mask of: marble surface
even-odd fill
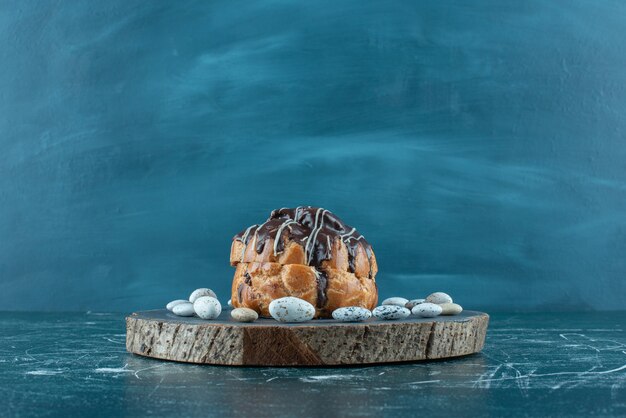
[[[0,313],[0,404],[3,416],[171,416],[175,414],[186,416],[413,416],[430,412],[436,415],[462,416],[625,416],[626,410],[626,313],[492,314],[485,348],[482,353],[454,360],[396,365],[334,368],[242,368],[188,365],[143,358],[125,352],[124,315],[107,313],[6,313]]]

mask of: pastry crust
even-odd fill
[[[283,265],[296,264],[306,265],[304,248],[301,243],[290,239],[286,236],[284,250],[275,255],[273,250],[274,246],[274,238],[268,239],[261,253],[257,253],[256,248],[256,237],[253,237],[245,246],[241,240],[233,240],[231,247],[230,258],[230,262],[233,267],[242,262],[247,263],[257,262],[255,263],[278,263]],[[357,243],[354,260],[354,273],[359,277],[375,276],[378,272],[378,268],[375,255],[372,249],[370,258],[367,253],[362,244]],[[331,259],[322,261],[322,267],[344,271],[349,271],[348,254],[348,250],[345,244],[339,238],[335,238],[332,243]]]
[[[236,269],[232,287],[232,302],[234,307],[245,307],[253,309],[263,316],[269,317],[268,307],[272,300],[287,296],[294,296],[305,300],[316,306],[316,317],[331,317],[332,311],[341,307],[358,306],[370,309],[375,308],[378,298],[375,278],[378,268],[375,255],[369,243],[353,228],[345,224],[331,212],[322,208],[299,207],[294,209],[283,208],[273,211],[267,221],[260,225],[252,225],[235,236],[231,245],[230,262]]]
[[[358,306],[373,310],[378,300],[376,281],[365,277],[359,277],[352,273],[331,269],[327,269],[322,272],[326,278],[325,297],[321,297],[322,293],[319,290],[319,275],[314,267],[297,264],[284,265],[277,263],[253,263],[238,263],[232,285],[232,303],[234,307],[246,307],[257,311],[261,316],[270,317],[268,308],[272,300],[287,296],[294,296],[307,301],[316,307],[316,317],[329,318],[334,310],[341,307]]]

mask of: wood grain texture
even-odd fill
[[[253,323],[238,323],[230,320],[230,311],[225,312],[215,321],[178,317],[164,310],[135,313],[126,318],[126,347],[129,352],[144,356],[183,362],[228,365],[295,366],[348,365],[427,360],[461,356],[478,352],[483,348],[489,317],[486,313],[467,311],[454,317],[422,318],[411,317],[404,320],[392,321],[371,320],[360,323],[343,323],[330,320],[317,320],[301,324],[282,324],[270,319],[261,319]]]

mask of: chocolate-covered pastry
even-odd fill
[[[232,289],[232,306],[253,308],[263,316],[269,317],[268,307],[271,301],[284,296],[295,296],[308,301],[316,307],[316,317],[330,317],[333,310],[345,306],[360,306],[371,309],[377,304],[377,290],[375,279],[377,268],[375,256],[371,246],[357,230],[345,224],[335,215],[326,209],[305,206],[292,209],[284,208],[272,211],[268,220],[259,225],[253,225],[233,237],[230,259],[231,265],[236,266]]]

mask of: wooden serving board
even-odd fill
[[[224,365],[297,366],[350,365],[439,359],[466,355],[478,352],[483,348],[489,317],[485,312],[464,311],[460,315],[425,318],[410,317],[406,319],[386,321],[376,319],[355,323],[340,322],[330,319],[313,320],[305,323],[287,324],[262,318],[252,323],[240,323],[230,319],[230,310],[225,310],[217,320],[203,320],[196,317],[178,317],[164,309],[134,313],[126,318],[126,346],[128,351],[139,355],[168,360],[194,363]]]

